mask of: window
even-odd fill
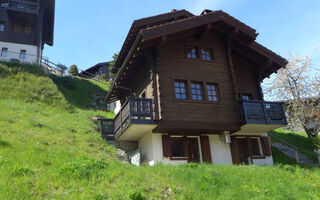
[[[207,85],[208,101],[212,101],[216,102],[219,101],[218,92],[218,88],[216,84],[207,84]]]
[[[203,96],[203,92],[202,83],[193,82],[192,84],[191,82],[192,95],[192,99],[198,101],[202,101],[204,99]]]
[[[198,51],[196,47],[186,47],[186,56],[187,58],[196,59],[198,58]]]
[[[16,33],[21,33],[22,31],[22,26],[18,25],[13,25],[13,32]]]
[[[1,2],[0,0],[1,6],[2,7],[6,7],[4,8],[9,7],[9,5],[8,0],[2,0]]]
[[[187,86],[186,81],[175,81],[174,87],[175,85],[175,91],[176,99],[185,100],[187,99]]]
[[[242,100],[252,100],[253,99],[251,94],[242,94]]]
[[[24,29],[24,34],[30,35],[32,32],[32,28],[27,26],[25,26]]]
[[[171,157],[186,157],[185,153],[184,152],[184,138],[182,137],[172,137],[170,138],[171,148]]]
[[[0,32],[6,31],[5,30],[5,24],[0,22]]]
[[[262,154],[260,146],[259,138],[250,138],[251,147],[252,151],[252,155],[255,156],[262,156]]]
[[[212,51],[212,49],[208,48],[202,48],[201,51],[201,58],[202,60],[211,61],[213,60]]]
[[[1,53],[1,57],[7,57],[8,49],[9,48],[2,48]]]
[[[20,53],[20,59],[26,59],[26,50],[21,50]]]

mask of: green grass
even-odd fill
[[[307,136],[306,133],[300,132],[295,132],[288,130],[281,129],[277,129],[269,133],[297,147],[299,152],[300,152],[312,160],[317,163],[318,161],[316,154],[314,152],[314,146]]]
[[[279,152],[274,153],[277,163],[283,163],[270,167],[246,166],[222,166],[190,164],[182,166],[168,166],[158,165],[154,167],[143,166],[136,167],[120,163],[115,156],[115,149],[107,144],[99,135],[96,125],[91,121],[89,117],[100,115],[107,117],[112,117],[113,113],[90,109],[90,95],[105,93],[109,85],[100,84],[83,79],[60,78],[46,76],[37,66],[18,64],[0,63],[0,199],[156,199],[291,199],[320,199],[320,170],[315,168],[304,169],[299,166],[283,164],[293,164]]]

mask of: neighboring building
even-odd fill
[[[97,79],[97,81],[102,74],[106,74],[108,79],[110,79],[109,62],[102,62],[104,63],[99,63],[94,66],[87,69],[88,70],[82,71],[79,75],[82,77],[86,78]]]
[[[118,73],[113,85],[106,97],[107,104],[120,100],[122,107],[114,119],[114,129],[110,130],[118,141],[137,141],[143,158],[151,165],[160,162],[166,164],[181,164],[189,162],[206,162],[216,164],[246,164],[269,165],[273,164],[270,142],[267,132],[287,124],[283,104],[275,102],[264,102],[261,87],[261,82],[279,69],[286,66],[287,60],[274,53],[256,42],[257,34],[255,30],[222,11],[214,11],[206,10],[197,17],[186,10],[172,11],[173,12],[137,20],[133,23],[115,64],[114,71]]]
[[[54,24],[55,4],[55,0],[0,0],[0,60],[5,61],[18,61],[28,63],[40,63],[43,48],[45,44],[52,46],[54,38]]]

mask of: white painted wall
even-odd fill
[[[231,165],[233,164],[232,159],[231,151],[230,148],[230,144],[228,144],[221,140],[219,135],[209,135],[210,148],[212,161],[213,164],[218,164]]]
[[[120,101],[116,101],[115,104],[114,113],[117,114],[119,113],[121,109],[121,105]]]
[[[1,57],[0,55],[0,60],[3,61],[10,61],[10,59],[17,59],[24,63],[38,63],[38,50],[37,46],[21,44],[4,42],[0,42],[0,54],[3,47],[8,49],[7,57]],[[20,51],[22,50],[26,50],[26,58],[24,59],[20,59]]]

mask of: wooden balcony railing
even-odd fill
[[[287,121],[284,107],[283,103],[277,102],[254,101],[251,100],[242,100],[240,108],[243,121],[242,123],[245,124],[272,124],[287,125]]]
[[[153,124],[153,116],[152,103],[152,99],[141,98],[137,98],[131,97],[122,107],[120,111],[117,115],[114,120],[114,132],[117,138],[128,128],[130,124]]]

